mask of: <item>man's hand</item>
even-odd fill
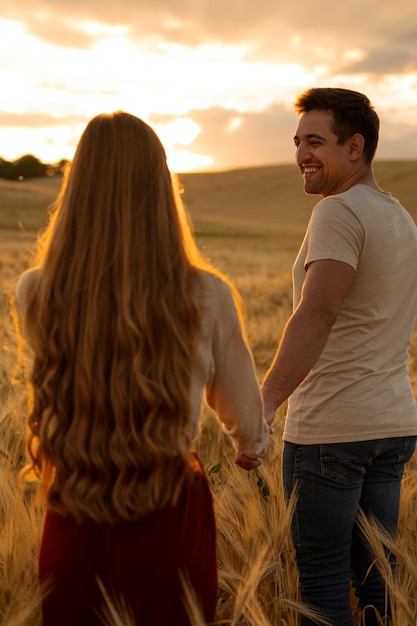
[[[242,468],[249,471],[257,468],[262,463],[261,459],[257,459],[251,458],[242,453],[237,452],[235,456],[235,463]]]

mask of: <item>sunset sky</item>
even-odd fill
[[[62,158],[71,159],[78,139],[89,119],[98,113],[124,109],[146,120],[158,133],[167,150],[170,167],[176,171],[229,168],[285,162],[293,160],[293,136],[297,121],[292,105],[298,93],[312,86],[343,86],[367,93],[382,119],[378,158],[417,158],[417,8],[411,0],[347,0],[337,3],[327,0],[289,2],[285,0],[39,0],[2,0],[0,7],[0,156],[10,161],[29,153],[51,164]]]

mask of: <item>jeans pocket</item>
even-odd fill
[[[399,455],[399,462],[404,464],[411,460],[415,450],[416,446],[417,436],[409,436],[404,438],[404,443],[403,448]]]
[[[321,475],[326,478],[342,485],[350,485],[360,481],[365,473],[365,468],[363,463],[353,458],[349,453],[349,448],[351,444],[321,444],[320,449]]]
[[[403,442],[402,448],[399,453],[397,462],[395,466],[396,471],[399,478],[403,477],[405,466],[411,459],[414,453],[416,446],[417,437],[413,436],[409,436],[407,437],[401,438]]]

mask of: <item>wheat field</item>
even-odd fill
[[[207,174],[185,174],[180,177],[184,188],[184,200],[192,218],[198,243],[205,256],[232,279],[240,292],[245,310],[248,335],[260,380],[271,362],[278,340],[291,311],[291,266],[305,229],[315,198],[303,195],[299,174],[294,166],[287,165]],[[229,440],[222,433],[213,414],[206,409],[203,413],[201,434],[195,444],[213,487],[218,530],[219,599],[216,623],[237,626],[295,626],[305,609],[299,601],[296,568],[289,533],[291,510],[285,507],[280,477],[281,439],[285,406],[277,412],[275,430],[267,456],[260,468],[248,474],[233,463],[234,453]],[[50,178],[12,183],[0,180],[0,239],[1,243],[0,302],[1,336],[0,377],[0,625],[5,626],[41,626],[40,597],[36,574],[37,555],[44,512],[33,504],[33,487],[20,488],[18,481],[18,471],[24,459],[23,441],[27,411],[27,360],[19,349],[20,338],[15,331],[13,292],[19,274],[30,265],[38,231],[47,222],[47,210],[58,190],[59,180]],[[417,615],[417,456],[407,467],[404,481],[398,537],[394,544],[376,528],[364,522],[364,528],[375,552],[375,557],[387,582],[394,609],[392,626],[416,626]],[[417,221],[417,194],[416,161],[376,163],[375,170],[381,186],[398,197]],[[110,602],[104,624],[110,626],[128,626],[128,620]],[[413,385],[417,391],[417,337],[415,333],[410,350],[410,363]],[[396,553],[399,565],[394,577],[385,555],[385,547]],[[203,626],[190,592],[186,594],[195,626]],[[352,593],[352,608],[358,625],[360,616]]]

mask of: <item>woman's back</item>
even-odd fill
[[[250,456],[252,463],[265,454],[269,430],[263,419],[262,401],[251,354],[245,341],[231,287],[201,260],[166,164],[165,153],[155,133],[139,119],[121,112],[92,119],[84,132],[46,232],[37,267],[21,277],[16,293],[25,334],[33,351],[33,406],[29,424],[27,472],[37,474],[47,511],[39,559],[40,583],[54,586],[43,602],[43,626],[98,625],[97,611],[103,600],[97,580],[129,604],[135,624],[158,626],[164,623],[189,624],[181,597],[182,575],[189,576],[207,621],[214,621],[217,583],[214,514],[209,486],[200,462],[191,451],[191,440],[196,436],[203,392],[231,437],[239,454]],[[159,583],[164,585],[164,604],[160,603]]]

